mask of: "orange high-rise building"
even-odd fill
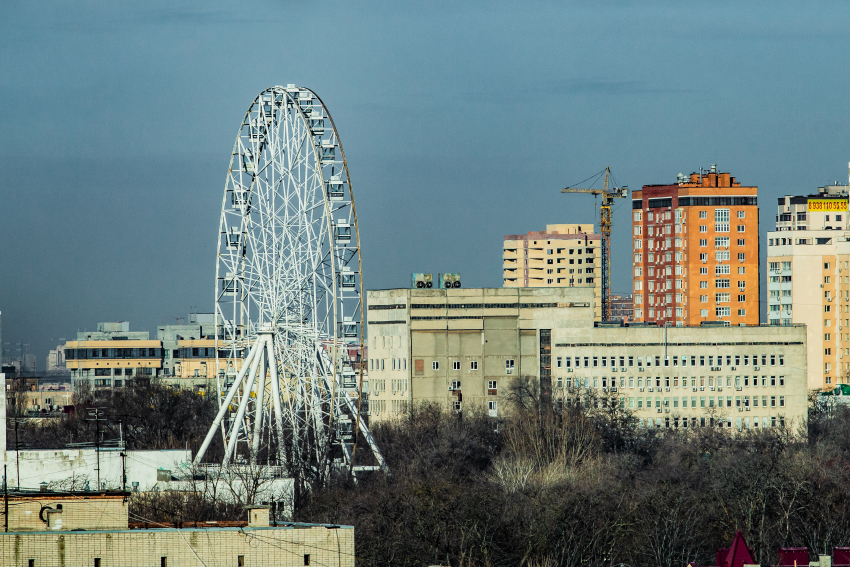
[[[727,173],[718,173],[713,165],[709,171],[678,176],[678,183],[670,185],[648,185],[633,193],[633,265],[634,321],[676,326],[699,325],[704,322],[722,321],[729,325],[757,325],[759,320],[759,246],[757,186],[744,187]]]

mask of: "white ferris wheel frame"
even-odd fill
[[[276,446],[276,454],[266,450],[266,461],[284,466],[290,475],[321,480],[335,465],[346,465],[351,471],[387,468],[360,412],[363,364],[357,382],[351,355],[364,354],[363,327],[362,265],[355,205],[347,163],[335,125],[323,102],[312,90],[290,85],[268,88],[259,94],[246,112],[234,145],[222,202],[215,284],[216,356],[215,371],[219,411],[194,461],[200,463],[219,428],[226,448],[222,465],[243,461],[258,464],[262,449]],[[356,467],[353,460],[358,435],[363,437],[371,449],[376,465]],[[331,451],[333,445],[342,446],[335,458]]]

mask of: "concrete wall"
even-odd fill
[[[164,556],[168,567],[204,565],[208,567],[236,567],[241,559],[246,567],[272,567],[303,566],[309,554],[309,565],[354,567],[354,529],[346,525],[338,528],[293,526],[274,528],[199,528],[76,532],[0,533],[0,560],[5,567],[27,567],[29,559],[34,559],[37,566],[91,567],[99,557],[101,567],[127,566],[142,567],[161,567]]]
[[[97,490],[97,471],[98,453],[93,449],[49,449],[51,450],[20,451],[20,487],[25,488],[37,488],[41,482],[70,482],[76,478],[76,490],[81,489],[79,477],[88,477],[91,490]],[[185,466],[191,462],[191,452],[186,450],[153,450],[149,451],[127,451],[126,465],[128,490],[132,490],[132,482],[138,482],[140,490],[151,489],[157,482],[157,469],[165,469],[177,472],[178,466]],[[119,449],[99,450],[101,482],[109,489],[121,489],[122,462]],[[18,486],[16,451],[6,451],[4,462],[9,480],[10,486]]]

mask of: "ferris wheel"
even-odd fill
[[[283,465],[287,474],[304,482],[322,481],[334,469],[346,468],[353,473],[387,467],[360,413],[362,381],[363,328],[362,273],[356,212],[349,173],[336,127],[321,99],[311,90],[291,85],[266,89],[255,98],[242,122],[234,146],[224,190],[220,220],[215,290],[216,340],[216,379],[220,409],[194,461],[200,463],[218,431],[224,440],[223,466],[237,463]],[[364,439],[372,456],[356,467],[354,457],[358,439]]]

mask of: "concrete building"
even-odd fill
[[[241,567],[256,565],[285,565],[354,566],[354,529],[350,526],[293,523],[271,526],[268,506],[248,506],[247,522],[215,521],[168,526],[136,518],[130,523],[127,493],[114,491],[64,492],[15,491],[9,495],[8,530],[0,534],[0,560],[4,566],[27,567],[60,565],[70,567],[102,567],[128,565],[140,567],[164,567],[186,565]]]
[[[47,373],[64,373],[66,369],[65,364],[65,344],[60,344],[54,349],[50,350],[46,358],[46,365],[45,369]]]
[[[611,320],[629,323],[634,321],[634,316],[633,295],[629,294],[621,295],[617,294],[613,294],[610,296],[611,304]]]
[[[798,325],[781,328],[752,326],[730,328],[719,326],[660,327],[643,325],[594,324],[592,288],[498,289],[464,289],[449,290],[401,289],[368,291],[370,420],[388,419],[405,414],[411,403],[434,402],[455,410],[479,407],[498,417],[507,410],[504,396],[510,382],[518,377],[534,381],[554,403],[576,403],[591,398],[612,401],[634,412],[644,426],[659,427],[717,426],[751,428],[798,423],[807,416],[806,328]]]
[[[71,372],[73,382],[86,381],[92,384],[96,390],[123,386],[124,381],[134,377],[154,377],[162,375],[163,357],[161,341],[150,340],[148,332],[130,332],[128,322],[106,323],[98,323],[97,332],[78,332],[77,340],[66,342],[65,354],[66,366]]]
[[[192,389],[196,391],[204,391],[214,383],[216,374],[216,326],[213,314],[191,313],[187,324],[165,325],[157,327],[157,339],[151,340],[148,332],[129,332],[129,323],[99,323],[97,332],[80,332],[76,341],[66,342],[64,355],[65,365],[70,370],[73,381],[86,380],[91,382],[97,391],[123,386],[125,381],[132,377],[150,378],[158,377],[176,389]],[[224,373],[226,369],[219,369],[219,373]]]
[[[679,175],[677,184],[647,185],[633,193],[633,281],[635,321],[679,326],[698,325],[704,321],[722,321],[727,325],[757,325],[759,321],[759,247],[757,186],[743,186],[727,173],[718,173],[712,164],[710,172],[693,173],[689,176]]]
[[[818,194],[799,196],[787,196],[779,198],[776,218],[776,230],[767,233],[768,303],[768,323],[773,326],[804,324],[808,330],[808,383],[810,388],[832,389],[837,384],[847,384],[850,373],[850,240],[850,221],[848,217],[848,185],[830,185],[818,188]]]
[[[602,283],[601,264],[601,235],[594,233],[593,223],[583,224],[563,224],[547,225],[546,230],[519,235],[505,235],[503,245],[503,288],[554,287],[588,287],[593,289],[596,299],[596,319],[601,321],[601,287]]]

